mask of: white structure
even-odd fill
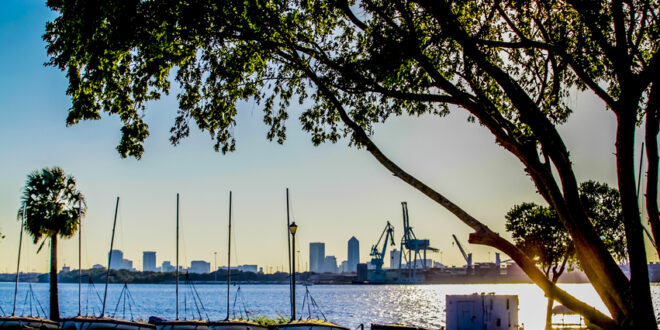
[[[399,268],[399,264],[401,257],[401,252],[396,249],[394,249],[390,251],[390,269],[397,269]]]
[[[446,330],[455,330],[510,329],[519,329],[518,322],[518,295],[475,294],[469,295],[446,295]]]

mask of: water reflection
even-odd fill
[[[318,285],[308,288],[328,319],[353,329],[360,323],[402,323],[433,328],[444,326],[445,316],[445,295],[481,293],[511,294],[519,296],[519,321],[528,329],[542,329],[545,321],[546,298],[539,288],[531,284],[472,284],[468,285]],[[116,308],[119,316],[147,319],[151,315],[173,318],[175,314],[175,285],[136,284],[128,285],[136,303],[122,315],[122,304],[116,305],[123,285],[110,285],[106,310],[112,314]],[[287,285],[243,285],[241,290],[252,316],[263,315],[273,317],[290,315]],[[196,288],[206,311],[202,316],[212,319],[223,319],[226,312],[226,287],[222,285],[197,285]],[[78,284],[60,284],[60,307],[62,316],[72,316],[78,313]],[[561,284],[562,288],[598,309],[608,313],[590,284]],[[189,289],[180,289],[180,316],[190,319],[197,314]],[[13,297],[13,283],[0,283],[0,305],[5,312],[10,311]],[[98,312],[100,305],[98,297],[83,284],[83,314],[86,310]],[[47,312],[48,305],[48,283],[33,284],[34,292]],[[28,309],[23,303],[29,285],[21,283],[19,293],[18,312]],[[305,290],[297,290],[298,310],[306,317],[309,311],[315,316],[314,310],[301,309]],[[652,291],[656,311],[660,311],[660,286],[652,285]],[[102,295],[102,287],[97,287],[98,292]]]

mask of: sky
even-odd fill
[[[55,17],[40,0],[0,0],[0,209],[0,231],[7,236],[0,243],[0,272],[15,272],[20,224],[16,217],[25,180],[30,172],[46,167],[59,166],[74,177],[87,200],[88,213],[82,224],[82,268],[98,264],[106,265],[116,198],[120,197],[115,249],[123,250],[125,258],[133,260],[135,268],[142,269],[142,251],[157,251],[157,265],[175,258],[176,193],[180,193],[181,265],[189,265],[192,260],[208,260],[212,267],[226,265],[228,204],[229,191],[233,191],[232,264],[259,264],[266,272],[286,268],[286,206],[285,189],[289,187],[292,219],[299,225],[296,240],[301,269],[308,268],[308,242],[326,242],[326,255],[335,255],[339,263],[347,258],[347,241],[354,235],[360,242],[360,261],[368,262],[370,250],[389,220],[394,226],[397,246],[402,235],[401,201],[407,201],[411,224],[418,238],[427,238],[441,251],[428,257],[448,265],[461,265],[465,263],[451,236],[455,233],[475,262],[495,261],[495,249],[466,243],[470,229],[436,203],[392,175],[365,150],[348,147],[347,140],[314,146],[296,118],[305,109],[293,105],[287,125],[288,137],[283,146],[267,140],[260,107],[250,101],[240,105],[234,134],[237,140],[237,151],[226,155],[213,151],[213,142],[207,134],[195,130],[177,147],[170,146],[168,138],[177,108],[176,93],[148,104],[145,118],[150,130],[142,160],[122,159],[115,149],[120,137],[120,120],[115,116],[67,127],[65,121],[70,104],[64,72],[43,65],[47,60],[43,35],[45,22]],[[493,135],[477,124],[468,123],[466,110],[454,109],[448,117],[397,117],[375,127],[374,141],[395,162],[505,237],[504,214],[514,205],[526,201],[543,202],[518,160],[494,142]],[[613,185],[617,182],[614,155],[615,117],[590,93],[575,93],[570,102],[575,111],[568,123],[558,128],[570,151],[578,181],[596,180]],[[39,252],[26,235],[21,258],[21,271],[47,272],[49,263],[48,250]],[[77,268],[77,238],[59,242],[59,263]],[[641,130],[636,139],[641,146],[643,134]],[[649,260],[658,260],[651,252]]]

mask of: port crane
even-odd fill
[[[386,281],[386,274],[384,270],[383,271],[384,258],[389,241],[392,247],[395,245],[394,240],[394,228],[388,220],[387,223],[378,240],[376,244],[371,247],[370,257],[372,257],[371,264],[375,266],[375,271],[370,272],[370,276],[369,281],[376,283],[381,282],[381,283]],[[381,243],[383,241],[382,248],[379,252],[379,247]]]
[[[402,202],[402,207],[404,230],[404,234],[401,243],[401,252],[402,258],[399,259],[399,279],[401,280],[402,259],[405,258],[408,264],[408,275],[412,280],[416,280],[417,260],[421,260],[424,271],[431,266],[426,264],[427,258],[427,251],[437,252],[439,250],[430,246],[430,240],[426,239],[418,239],[409,223],[409,217],[408,213],[407,202]],[[404,247],[408,251],[404,252]]]
[[[468,274],[471,271],[472,267],[472,253],[466,253],[456,236],[452,234],[454,240],[459,249],[467,263],[467,270]],[[496,256],[499,257],[499,254]]]

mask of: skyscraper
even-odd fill
[[[319,242],[313,242],[315,243],[310,243],[309,248],[309,264],[311,272],[322,273],[324,269],[325,259],[325,243]]]
[[[110,269],[122,269],[123,253],[121,250],[113,250],[109,252],[110,256]]]
[[[357,270],[357,263],[358,265],[360,259],[359,254],[359,241],[353,236],[348,242],[348,255],[347,259],[348,263],[347,264],[348,268],[347,271],[352,272],[356,272]]]
[[[143,271],[157,271],[156,266],[156,252],[150,251],[144,251],[143,254]]]
[[[334,256],[326,256],[324,261],[323,270],[324,273],[338,273],[336,257]]]

